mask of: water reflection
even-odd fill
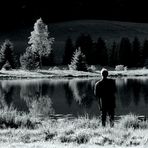
[[[73,92],[71,88],[70,90],[70,86],[69,83],[64,83],[63,86],[64,87],[66,100],[68,105],[71,106],[73,101]]]
[[[45,80],[0,80],[0,108],[9,107],[13,106],[15,108],[20,111],[30,112],[36,115],[41,114],[47,116],[54,113],[59,114],[65,114],[82,115],[86,113],[93,115],[98,115],[99,111],[97,107],[96,99],[93,93],[93,89],[94,85],[97,80],[95,79],[64,79],[49,79]],[[117,78],[116,81],[117,91],[116,95],[117,109],[117,114],[126,114],[132,112],[138,114],[143,114],[148,115],[148,79],[137,79]]]
[[[143,78],[139,79],[129,79],[125,78],[123,79],[120,78],[116,79],[116,83],[118,91],[117,92],[117,98],[120,99],[122,105],[125,107],[129,106],[132,101],[134,102],[134,105],[138,106],[140,101],[144,99],[144,103],[147,104],[148,104],[148,79]]]
[[[92,105],[92,103],[95,98],[94,94],[93,93],[93,87],[91,85],[91,81],[89,80],[85,81],[87,80],[74,79],[74,80],[69,81],[69,89],[71,89],[71,91],[70,91],[72,94],[73,98],[78,104],[83,106],[84,107],[90,108]]]

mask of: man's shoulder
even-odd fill
[[[97,81],[95,85],[98,86],[102,84],[102,79],[101,79]]]
[[[96,84],[102,83],[102,79],[101,79],[97,81]]]

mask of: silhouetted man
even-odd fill
[[[116,89],[115,82],[113,79],[109,79],[107,78],[108,74],[108,73],[107,69],[102,68],[101,73],[102,79],[95,84],[95,87],[94,92],[97,98],[98,103],[101,113],[102,122],[102,126],[105,126],[106,124],[106,118],[107,114],[109,115],[110,123],[111,128],[113,125],[114,127],[114,120],[115,104],[115,93]]]

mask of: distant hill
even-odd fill
[[[148,24],[144,23],[137,23],[121,22],[115,21],[95,20],[78,20],[76,21],[71,21],[67,22],[55,23],[48,24],[50,35],[55,38],[55,41],[53,47],[55,51],[56,49],[56,61],[57,63],[61,63],[62,57],[63,54],[65,41],[69,36],[75,41],[78,36],[82,33],[86,33],[90,34],[93,40],[96,41],[98,37],[103,37],[109,45],[113,40],[118,41],[123,37],[128,37],[132,40],[136,35],[142,42],[144,39],[148,39]],[[30,35],[30,33],[33,29],[33,24],[32,27],[16,30],[11,32],[3,33],[0,34],[0,42],[1,42],[5,39],[9,39],[13,42],[16,49],[16,52],[20,54],[24,52],[26,47],[27,47],[28,38]]]

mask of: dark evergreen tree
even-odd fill
[[[95,59],[98,59],[98,64],[103,65],[104,66],[108,64],[108,56],[106,44],[104,40],[100,37],[99,37],[97,42],[96,45],[96,54]]]
[[[55,65],[54,58],[55,56],[54,51],[55,50],[51,49],[50,54],[46,55],[47,56],[42,57],[42,65],[45,66],[54,66]]]
[[[26,50],[26,51],[20,58],[21,67],[24,69],[32,70],[40,68],[40,57],[38,53],[36,51],[32,52],[32,51],[29,46]]]
[[[12,42],[8,41],[10,40],[4,40],[6,41],[2,44],[0,52],[0,68],[2,68],[5,63],[6,65],[6,62],[9,62],[10,65],[13,69],[16,68],[15,56],[14,55],[14,50]]]
[[[131,44],[129,40],[129,38],[125,37],[124,36],[121,40],[120,44],[119,53],[119,64],[120,64],[131,67],[132,66],[132,62],[131,57],[132,57],[131,48]]]
[[[74,51],[74,46],[71,38],[69,36],[67,40],[66,39],[65,48],[65,52],[63,58],[63,64],[65,65],[70,64]]]
[[[54,66],[55,64],[54,57],[55,59],[55,51],[52,49],[51,48],[50,54],[48,56],[48,65],[50,66]]]
[[[75,44],[76,48],[80,47],[82,52],[83,52],[86,57],[86,62],[90,64],[91,64],[93,57],[89,56],[91,55],[92,48],[93,46],[93,42],[91,36],[88,34],[81,34],[77,39]]]
[[[118,46],[116,42],[114,41],[112,44],[109,54],[109,65],[112,66],[113,66],[117,65],[117,56]]]
[[[140,65],[147,66],[148,52],[148,40],[146,39],[143,44],[142,51],[142,55],[141,53],[142,59],[142,63],[141,61],[142,64]]]
[[[136,37],[135,37],[133,42],[132,43],[132,66],[133,66],[135,67],[140,66],[140,62],[141,56],[140,52],[141,48],[140,42],[138,38]]]
[[[87,71],[88,68],[87,67],[85,55],[82,53],[80,47],[77,49],[76,48],[76,52],[75,50],[70,66],[69,64],[69,69],[74,70],[83,71]]]
[[[96,42],[94,42],[92,47],[91,54],[90,55],[92,59],[91,60],[91,64],[95,65],[98,64],[98,56],[99,52],[98,54],[99,50],[98,52],[97,48],[96,44],[97,46]]]

